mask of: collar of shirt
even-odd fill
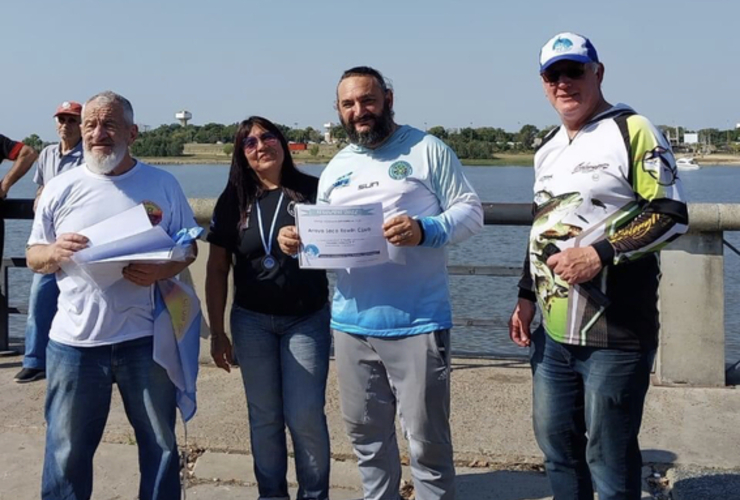
[[[61,141],[57,146],[57,156],[61,159],[66,157],[81,158],[83,154],[83,143],[81,138],[76,146],[66,154],[62,154],[62,146]]]

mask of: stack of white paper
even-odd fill
[[[77,232],[89,238],[89,247],[75,253],[71,262],[62,266],[63,270],[73,279],[93,283],[103,290],[117,281],[123,279],[122,270],[126,265],[136,262],[155,263],[176,260],[184,260],[183,251],[160,226],[152,226],[143,203]]]

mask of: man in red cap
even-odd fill
[[[34,273],[31,287],[25,337],[25,353],[22,370],[13,379],[18,383],[25,383],[45,378],[45,355],[51,323],[56,312],[59,292],[54,273],[43,275]],[[66,101],[59,105],[54,115],[60,143],[48,146],[42,150],[33,180],[38,184],[34,208],[45,185],[54,177],[83,163],[84,159],[80,128],[82,105],[73,101]]]

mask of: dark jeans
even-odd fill
[[[327,500],[329,493],[330,458],[329,434],[324,410],[331,341],[328,305],[314,313],[303,316],[274,316],[250,311],[235,305],[231,313],[231,330],[246,393],[254,467],[261,500],[288,500],[287,465],[288,455],[285,426],[290,430],[295,454],[296,473],[299,487],[296,499]]]
[[[545,456],[545,465],[555,500],[593,500],[594,484],[601,500],[638,500],[641,496],[641,475],[642,461],[638,440],[645,398],[655,351],[642,352],[575,346],[556,343],[541,328],[534,333],[531,351],[531,363],[533,375],[534,427],[536,439]]]
[[[89,500],[92,494],[93,482],[93,457],[104,430],[110,407],[113,382],[117,384],[123,400],[126,416],[134,429],[138,447],[141,478],[138,499],[143,500],[179,500],[181,496],[179,477],[179,459],[174,429],[176,416],[175,389],[166,372],[152,357],[153,341],[152,336],[111,345],[92,347],[74,347],[49,340],[47,352],[47,392],[45,412],[47,424],[46,445],[43,470],[41,499],[46,500]]]

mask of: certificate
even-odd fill
[[[388,262],[388,246],[382,230],[384,218],[382,204],[375,204],[342,206],[297,204],[295,213],[296,224],[301,243],[299,254],[299,264],[301,268],[328,269],[341,269],[371,266]]]

